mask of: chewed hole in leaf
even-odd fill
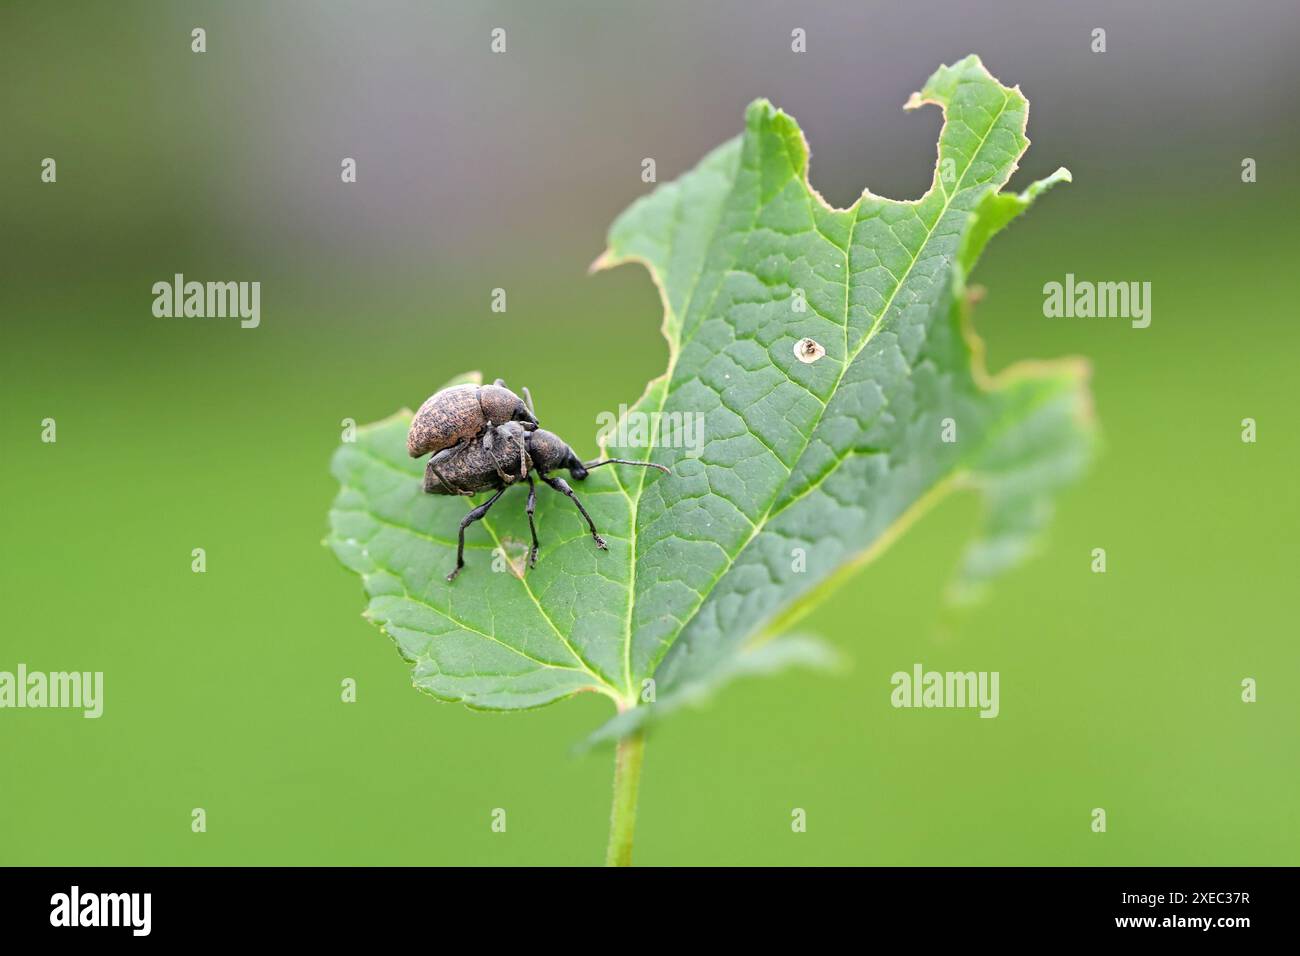
[[[796,342],[794,348],[794,354],[800,361],[806,364],[811,364],[817,361],[827,353],[825,347],[811,337],[806,337]]]
[[[527,571],[527,562],[530,546],[528,542],[510,536],[502,537],[499,547],[493,554],[493,571],[507,571],[522,580]]]

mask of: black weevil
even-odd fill
[[[466,527],[483,517],[510,486],[525,479],[529,487],[526,510],[532,539],[528,566],[535,566],[539,545],[534,519],[537,492],[531,472],[536,471],[541,481],[573,500],[588,525],[597,548],[608,549],[587,511],[565,480],[547,472],[566,468],[575,480],[584,480],[591,469],[611,463],[647,466],[669,473],[669,469],[659,464],[618,459],[608,459],[584,464],[559,436],[539,428],[528,430],[526,424],[511,421],[496,426],[493,441],[471,441],[438,456],[436,468],[433,459],[427,464],[423,487],[425,493],[441,495],[468,495],[492,489],[497,491],[488,500],[469,511],[459,525],[456,568],[446,576],[453,581],[464,565],[463,553]]]

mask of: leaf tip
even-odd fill
[[[747,107],[745,113],[747,121],[752,120],[760,120],[775,115],[778,111],[774,106],[770,100],[765,97],[759,97],[751,102]]]

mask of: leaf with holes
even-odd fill
[[[970,58],[937,71],[907,105],[938,104],[945,114],[933,184],[919,201],[891,201],[866,193],[848,209],[831,209],[807,183],[807,144],[793,119],[762,100],[748,108],[743,135],[713,151],[692,171],[634,203],[613,225],[599,268],[637,260],[649,269],[661,292],[670,362],[628,414],[703,423],[699,447],[608,447],[603,453],[667,464],[673,473],[613,467],[594,472],[575,487],[610,546],[599,552],[573,504],[543,489],[537,515],[543,548],[537,566],[524,572],[520,558],[528,533],[522,506],[499,505],[468,532],[468,572],[447,583],[465,501],[420,494],[421,464],[406,457],[407,410],[364,429],[336,453],[332,467],[342,487],[330,516],[329,542],[345,564],[364,578],[369,616],[395,640],[420,689],[439,698],[496,711],[534,707],[589,690],[612,698],[620,713],[597,736],[615,737],[736,675],[822,656],[805,637],[768,643],[899,534],[926,506],[954,488],[977,488],[986,498],[984,526],[958,572],[963,596],[1020,558],[1048,517],[1053,492],[1083,468],[1093,445],[1084,367],[1080,362],[1034,363],[989,379],[968,324],[966,277],[986,242],[1052,185],[1070,177],[1064,169],[1020,193],[1000,192],[1025,149],[1026,100]]]

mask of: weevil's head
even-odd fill
[[[555,434],[538,428],[527,435],[527,448],[534,465],[542,474],[555,469],[567,469],[575,480],[586,479],[591,469],[612,464],[631,465],[655,469],[670,475],[670,469],[662,465],[646,461],[635,461],[618,458],[610,458],[585,463],[581,461],[567,444]]]
[[[523,399],[511,390],[503,386],[493,384],[482,386],[479,393],[480,405],[486,418],[494,425],[500,425],[511,421],[518,422],[527,430],[538,428],[537,420]]]
[[[570,446],[554,433],[538,428],[527,435],[527,449],[535,468],[543,474],[553,470],[568,469],[574,479],[581,480],[586,478],[588,471],[574,453]]]

